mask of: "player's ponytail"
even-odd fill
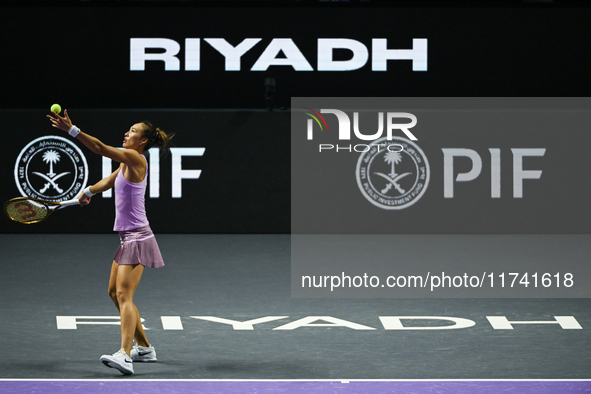
[[[158,146],[160,149],[161,155],[167,152],[170,141],[173,137],[175,133],[167,133],[159,128],[154,127],[150,122],[146,121],[142,122],[144,126],[143,137],[148,139],[144,152],[146,152],[154,146]]]

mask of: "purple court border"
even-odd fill
[[[354,380],[348,381],[342,380],[140,380],[120,378],[116,380],[48,380],[34,379],[30,380],[4,379],[0,380],[0,393],[55,393],[59,394],[82,393],[119,393],[123,392],[149,394],[156,393],[245,394],[265,394],[269,393],[286,394],[296,393],[317,394],[331,393],[342,394],[383,394],[387,393],[422,394],[426,393],[449,394],[477,393],[482,394],[513,393],[591,393],[591,380]]]

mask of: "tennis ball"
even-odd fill
[[[61,111],[61,106],[58,104],[53,104],[51,107],[51,111],[59,114]]]

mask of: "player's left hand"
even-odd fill
[[[52,126],[61,130],[65,131],[69,131],[73,124],[68,115],[67,110],[65,110],[64,113],[64,117],[60,116],[56,112],[52,112],[52,114],[47,116],[50,120],[52,122]]]

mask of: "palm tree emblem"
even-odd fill
[[[391,170],[390,177],[394,179],[397,175],[395,171],[395,164],[397,164],[401,162],[402,158],[401,154],[398,152],[389,152],[385,154],[384,160],[389,164],[391,164]]]
[[[58,152],[53,150],[49,150],[44,153],[42,158],[45,163],[49,163],[50,167],[49,173],[47,174],[51,179],[55,174],[53,171],[53,164],[59,162],[60,160],[60,156]]]
[[[373,173],[383,178],[388,182],[385,187],[381,191],[382,194],[386,194],[393,187],[401,194],[405,194],[405,190],[398,184],[398,180],[412,174],[411,172],[407,172],[403,174],[399,175],[395,172],[395,165],[400,163],[402,160],[402,155],[398,152],[389,152],[384,155],[384,161],[391,165],[391,171],[388,175],[377,172]]]
[[[42,160],[50,165],[49,173],[44,174],[37,172],[33,172],[33,174],[37,175],[47,181],[44,186],[39,192],[44,194],[51,185],[58,193],[63,193],[63,191],[56,182],[60,178],[70,173],[71,172],[66,172],[59,174],[54,173],[53,168],[54,164],[60,161],[60,155],[57,151],[53,150],[48,150],[42,155]]]

